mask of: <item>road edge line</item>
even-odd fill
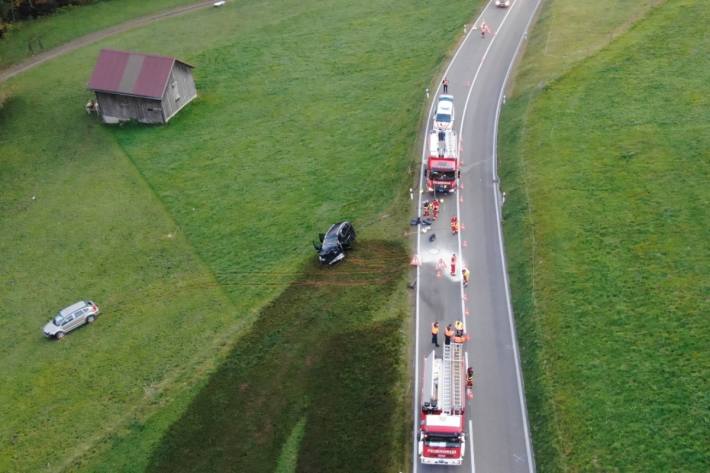
[[[510,62],[500,89],[494,122],[493,143],[493,160],[492,177],[495,184],[493,189],[497,221],[497,230],[499,242],[499,251],[503,273],[507,307],[510,331],[516,369],[516,373],[521,413],[523,417],[523,422],[527,457],[530,473],[534,473],[536,471],[531,440],[526,400],[517,339],[517,335],[513,313],[507,269],[504,242],[502,234],[502,220],[500,200],[500,180],[498,176],[497,155],[499,119],[502,107],[505,89],[512,69],[517,60],[522,45],[527,39],[530,26],[537,13],[542,0],[538,0],[520,38]]]
[[[491,48],[495,42],[497,35],[493,35],[485,51],[475,72],[468,91],[461,116],[461,120],[459,124],[459,136],[462,137],[462,131],[464,127],[466,112],[475,83]],[[469,413],[469,419],[471,446],[471,472],[475,473],[475,466],[474,439],[472,424],[473,413]],[[508,9],[497,28],[497,32],[501,30],[513,9]],[[465,317],[465,313],[463,295],[463,283],[461,287],[462,311]],[[528,438],[526,425],[525,431],[526,441],[526,447]],[[505,279],[506,291],[508,290],[507,279]],[[507,269],[504,264],[503,268],[504,274]],[[496,138],[494,135],[494,150],[495,148]],[[457,198],[457,213],[459,203]],[[459,232],[459,246],[460,244],[460,234]],[[486,11],[487,6],[481,14]],[[498,209],[497,201],[496,203],[496,209]],[[526,414],[523,419],[527,419]],[[458,197],[458,188],[457,195]]]

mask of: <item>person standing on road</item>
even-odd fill
[[[470,272],[467,268],[463,268],[462,270],[463,282],[464,287],[467,287],[469,283],[470,277]]]
[[[444,94],[448,93],[448,85],[449,83],[447,78],[444,78],[442,82],[443,88],[443,92]]]
[[[445,330],[445,345],[450,345],[451,339],[452,336],[453,338],[454,332],[451,324],[448,324]]]
[[[436,321],[435,321],[432,325],[431,334],[432,332],[432,344],[434,344],[437,348],[441,345],[438,344],[439,323],[440,322]]]
[[[482,21],[480,25],[480,27],[481,37],[484,38],[487,31],[488,32],[489,30],[487,24],[486,25],[485,21]]]

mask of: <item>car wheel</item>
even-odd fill
[[[55,336],[57,340],[61,340],[64,336],[65,335],[64,332],[57,332]]]
[[[91,324],[92,323],[95,321],[95,316],[93,315],[89,315],[86,320],[87,324]]]

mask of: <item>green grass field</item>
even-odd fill
[[[514,95],[507,102],[502,121],[501,173],[507,196],[504,218],[509,266],[526,379],[527,398],[539,471],[665,471],[706,472],[710,466],[707,446],[710,406],[710,358],[707,348],[710,278],[710,255],[707,244],[710,135],[706,132],[710,117],[707,90],[709,42],[704,30],[709,8],[700,1],[669,1],[649,10],[649,4],[635,5],[621,17],[617,2],[599,2],[596,18],[581,34],[574,22],[561,22],[562,14],[580,3],[559,1],[547,5],[531,40]],[[607,35],[596,33],[607,12]]]
[[[196,3],[198,0],[104,0],[94,4],[77,7],[62,8],[52,15],[34,20],[19,22],[11,25],[9,30],[0,41],[0,69],[3,69],[32,55],[65,43],[80,36],[113,26],[119,23],[184,4]]]
[[[222,404],[209,395],[225,396],[237,376],[263,375],[255,364],[277,360],[291,367],[307,363],[297,383],[285,383],[282,376],[266,376],[260,393],[282,393],[304,409],[269,409],[272,435],[243,445],[268,449],[270,462],[257,471],[313,471],[312,455],[333,439],[328,460],[334,468],[348,461],[362,471],[374,471],[362,452],[345,448],[367,439],[391,455],[379,459],[375,471],[390,471],[407,465],[410,394],[406,358],[407,317],[400,236],[407,227],[409,170],[416,157],[416,129],[423,115],[423,93],[472,11],[468,2],[300,1],[275,0],[268,2],[234,2],[222,9],[201,11],[112,38],[41,66],[0,86],[7,99],[0,113],[0,250],[4,256],[0,276],[0,321],[12,329],[0,333],[0,440],[0,471],[136,471],[170,469],[171,448],[182,448],[173,432],[202,433],[200,424]],[[193,64],[200,97],[164,127],[104,127],[85,114],[86,84],[101,46],[174,55]],[[382,271],[356,256],[389,254],[394,273],[373,288],[335,284],[319,289],[298,284],[316,277],[310,240],[339,217],[355,221],[362,249],[334,273],[364,267],[364,279]],[[55,310],[82,298],[93,298],[105,312],[93,327],[77,330],[60,343],[46,342],[39,331]],[[318,339],[293,340],[300,351],[294,355],[286,343],[273,347],[261,327],[268,322],[288,324],[304,314],[340,314],[342,321],[317,320]],[[330,412],[356,414],[351,405],[372,395],[390,408],[379,431],[358,422],[352,432],[325,420]],[[317,382],[347,376],[332,398],[323,399]],[[342,339],[343,352],[325,359],[322,350]],[[382,372],[365,375],[362,368],[383,357]],[[314,297],[289,305],[289,295],[304,293]],[[251,366],[234,366],[234,357],[249,356]],[[296,337],[301,326],[283,326],[284,333]],[[228,373],[232,382],[220,384],[220,375]],[[435,13],[441,27],[428,27]]]
[[[347,264],[325,271],[309,261],[303,276],[298,279],[263,311],[251,330],[241,341],[195,399],[158,449],[147,471],[160,472],[229,471],[274,471],[281,451],[292,431],[300,425],[303,430],[294,471],[389,471],[393,457],[400,461],[405,455],[403,449],[394,447],[406,444],[408,429],[398,398],[400,390],[391,388],[402,368],[402,319],[410,313],[406,305],[392,312],[386,309],[408,263],[404,248],[381,242],[369,241],[359,245]],[[394,425],[398,425],[398,443],[388,434]]]

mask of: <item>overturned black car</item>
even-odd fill
[[[349,222],[345,221],[332,225],[326,234],[319,234],[320,243],[314,241],[313,245],[318,252],[319,261],[323,264],[332,265],[345,258],[345,250],[351,248],[356,238],[356,234],[352,224]]]

